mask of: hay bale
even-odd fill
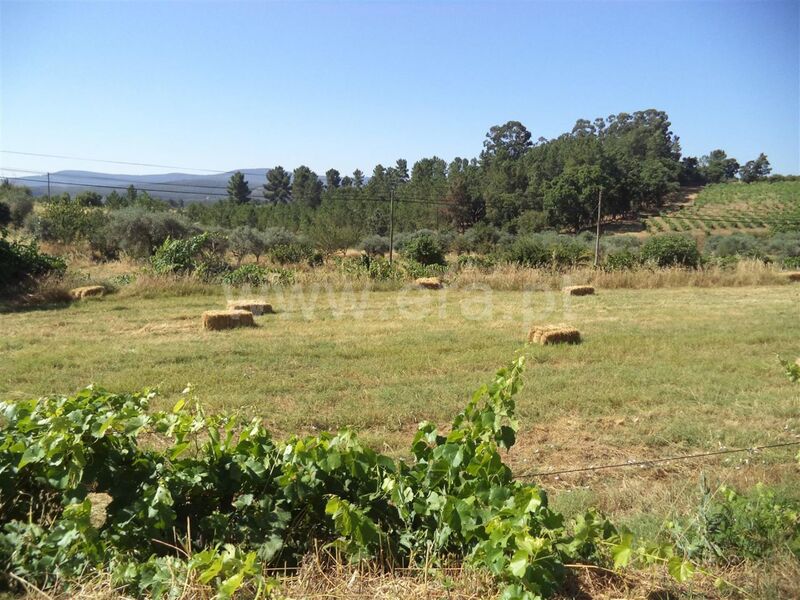
[[[593,286],[585,285],[578,285],[576,286],[569,286],[564,288],[563,291],[568,294],[575,296],[592,295],[595,293],[595,289]]]
[[[202,324],[204,329],[211,330],[220,330],[241,327],[255,326],[252,312],[244,310],[226,310],[224,311],[205,311],[202,316]]]
[[[792,272],[786,273],[786,277],[792,282],[800,282],[800,271],[796,272]]]
[[[417,287],[425,289],[441,289],[443,285],[439,277],[424,277],[415,279],[414,283]]]
[[[535,326],[529,331],[528,341],[536,344],[547,345],[563,343],[577,344],[581,342],[581,337],[579,332],[576,328],[563,325],[547,325],[545,326]]]
[[[271,314],[274,312],[271,305],[265,302],[256,300],[242,300],[238,301],[228,301],[227,306],[228,310],[243,310],[251,312],[253,315],[257,316],[265,314]]]
[[[105,292],[105,288],[103,286],[96,285],[92,286],[85,286],[72,289],[69,293],[73,299],[81,299],[91,297],[96,297],[103,296]]]

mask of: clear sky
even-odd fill
[[[537,139],[569,131],[576,120],[655,107],[668,112],[685,154],[700,155],[720,146],[742,162],[767,152],[775,172],[800,173],[800,2],[759,1],[661,2],[293,2],[1,2],[0,149],[214,169],[307,165],[319,173],[333,166],[345,174],[357,167],[370,174],[375,163],[391,164],[398,158],[477,156],[489,126],[520,119]],[[69,168],[126,173],[161,172],[165,170],[0,154],[0,166],[45,171]]]

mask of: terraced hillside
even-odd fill
[[[727,232],[769,230],[787,231],[800,229],[800,181],[769,182],[747,184],[735,183],[712,185],[704,188],[685,205],[676,210],[668,211],[646,220],[647,230],[652,233],[684,231],[694,233],[718,234]]]

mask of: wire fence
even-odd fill
[[[708,457],[746,452],[753,453],[762,450],[796,446],[800,446],[800,441],[794,441],[742,448],[729,449],[686,455],[673,456],[651,459],[601,465],[597,465],[549,471],[535,472],[526,472],[521,475],[525,477],[546,477],[583,472],[642,466],[650,466],[662,463],[703,458]]]

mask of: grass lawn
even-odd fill
[[[522,349],[531,324],[565,322],[579,327],[585,339],[580,346],[529,347],[525,389],[518,395],[519,440],[507,459],[520,478],[533,472],[800,440],[800,386],[791,384],[775,358],[800,356],[800,285],[764,287],[601,290],[597,295],[570,299],[557,292],[454,291],[367,292],[293,295],[288,293],[271,298],[279,314],[257,317],[258,328],[213,332],[200,330],[201,311],[225,306],[224,295],[144,298],[116,295],[79,302],[66,308],[0,313],[0,397],[11,399],[75,391],[92,382],[116,391],[158,388],[158,406],[170,407],[188,383],[207,410],[234,410],[263,417],[277,437],[351,425],[377,449],[403,456],[420,421],[429,419],[445,426],[462,407],[471,392]],[[722,482],[746,489],[763,480],[787,497],[800,498],[795,447],[758,453],[542,478],[558,510],[571,514],[595,505],[644,535],[656,535],[670,516],[691,514],[697,505],[699,476],[703,470],[714,485]],[[761,593],[770,598],[770,579],[762,578]]]
[[[558,293],[485,292],[423,292],[319,293],[316,300],[290,295],[273,299],[280,314],[258,317],[258,328],[209,333],[200,329],[199,316],[204,309],[224,307],[224,297],[121,298],[113,296],[76,303],[69,308],[0,314],[0,392],[4,398],[18,398],[76,390],[92,382],[113,390],[159,389],[162,406],[170,405],[189,382],[206,409],[239,410],[262,416],[278,434],[351,426],[399,451],[420,420],[448,423],[474,389],[522,348],[530,323],[567,322],[580,328],[586,341],[578,346],[528,348],[529,368],[518,406],[523,432],[573,420],[582,433],[588,423],[625,419],[631,426],[593,431],[611,445],[699,449],[718,445],[750,445],[784,439],[787,427],[797,426],[798,390],[789,384],[776,361],[776,354],[793,357],[800,352],[800,286],[758,288],[607,290],[595,296],[566,299]]]

